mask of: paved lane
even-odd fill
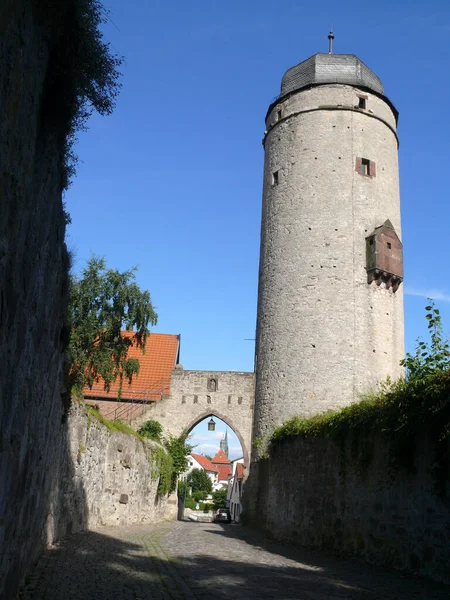
[[[21,598],[28,600],[168,600],[244,599],[361,600],[441,600],[450,598],[450,588],[358,563],[325,556],[318,553],[266,542],[258,534],[236,525],[178,522],[122,528],[104,528],[71,537],[45,552],[31,576]]]

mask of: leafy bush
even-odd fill
[[[209,494],[212,490],[212,484],[211,480],[207,474],[203,469],[196,468],[192,470],[189,474],[187,478],[187,482],[188,486],[192,489],[193,494],[196,492],[200,492],[204,493],[204,497]]]
[[[190,496],[187,496],[186,499],[185,503],[185,507],[190,508],[190,509],[195,511],[197,502]]]
[[[186,435],[182,433],[181,437],[177,437],[170,435],[165,439],[164,443],[172,459],[172,476],[171,491],[176,489],[177,482],[179,475],[187,470],[188,466],[188,461],[187,457],[191,451],[191,446],[186,443]]]
[[[179,498],[183,498],[187,497],[188,493],[187,494],[188,491],[186,483],[184,481],[180,480],[178,483],[177,493]]]
[[[427,312],[426,317],[430,334],[430,342],[427,343],[420,338],[417,341],[416,351],[414,355],[407,353],[405,359],[401,362],[402,366],[406,367],[408,380],[413,379],[419,379],[438,371],[447,371],[450,367],[450,345],[448,341],[444,336],[440,313],[433,301],[429,299],[430,304],[424,308]]]
[[[201,491],[196,491],[192,493],[192,497],[196,502],[200,502],[206,499],[206,498],[208,494],[209,493],[204,490],[199,490]]]
[[[145,422],[140,428],[138,432],[141,436],[157,441],[161,440],[162,429],[162,425],[157,421],[152,419]]]
[[[219,509],[220,508],[226,508],[227,504],[226,502],[227,498],[227,488],[223,488],[216,491],[212,493],[213,501],[213,505],[215,510]]]

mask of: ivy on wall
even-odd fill
[[[395,382],[387,381],[380,385],[380,390],[363,396],[360,402],[348,406],[338,411],[320,414],[310,418],[295,417],[276,429],[272,434],[270,442],[272,449],[296,437],[311,438],[327,437],[338,443],[343,451],[346,443],[351,443],[359,468],[363,470],[371,460],[371,441],[375,435],[384,438],[389,449],[391,471],[399,468],[414,469],[417,440],[424,437],[434,445],[435,461],[431,467],[438,494],[446,494],[446,482],[449,469],[450,437],[450,347],[444,335],[439,311],[431,300],[426,309],[426,317],[430,334],[430,342],[418,340],[415,355],[407,354],[402,363],[406,368],[406,377]]]

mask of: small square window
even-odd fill
[[[279,171],[275,171],[272,176],[272,185],[274,186],[278,185],[279,181]]]
[[[376,164],[375,162],[365,158],[356,157],[355,166],[355,170],[361,175],[372,179],[376,177]]]
[[[359,97],[358,102],[358,108],[362,109],[366,109],[366,99],[362,97]]]
[[[387,248],[390,249],[392,248],[392,246],[390,242],[387,242]]]

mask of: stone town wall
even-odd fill
[[[48,509],[49,495],[59,468],[60,454],[66,451],[61,445],[61,435],[66,429],[63,401],[64,316],[67,294],[68,259],[64,241],[64,218],[61,188],[61,157],[60,140],[43,117],[46,84],[51,51],[47,33],[36,17],[38,3],[30,0],[1,0],[0,5],[0,111],[0,396],[0,598],[14,598],[17,587],[43,546],[41,538]]]
[[[249,464],[253,418],[254,394],[254,374],[247,372],[232,372],[185,370],[180,365],[174,369],[171,380],[171,392],[170,397],[152,404],[133,422],[136,428],[146,420],[153,419],[158,420],[166,431],[176,436],[180,435],[185,429],[191,430],[198,422],[211,415],[216,416],[226,422],[234,431],[238,437],[243,449],[245,464]],[[216,389],[211,389],[211,380],[216,381]]]
[[[127,525],[159,521],[168,518],[176,518],[177,508],[176,493],[166,498],[157,495],[158,478],[154,468],[153,449],[161,446],[150,441],[143,442],[131,435],[119,432],[111,432],[94,418],[86,414],[83,408],[74,403],[69,416],[68,439],[63,442],[70,449],[61,465],[60,475],[52,492],[49,513],[46,526],[46,542],[50,543],[62,534],[105,525]],[[62,504],[58,499],[62,494],[65,500]]]
[[[81,415],[68,417],[63,378],[64,346],[67,330],[64,321],[67,299],[68,256],[64,241],[65,225],[61,188],[62,174],[61,133],[44,116],[50,99],[54,104],[56,99],[46,94],[54,46],[52,28],[44,20],[43,12],[53,4],[42,0],[0,0],[0,7],[0,200],[0,567],[0,599],[14,599],[19,585],[46,544],[72,531],[95,524],[117,522],[144,517],[147,496],[151,518],[159,518],[162,507],[154,507],[154,483],[145,480],[135,489],[134,484],[144,463],[135,442],[120,435],[111,436],[91,425],[86,449],[77,461],[78,446],[84,437]],[[131,454],[131,470],[120,466],[119,455]],[[120,505],[117,500],[119,492],[129,494],[128,504]],[[125,448],[121,454],[117,448],[119,443]]]
[[[374,439],[370,464],[362,469],[358,465],[358,458],[367,448],[348,443],[343,456],[335,443],[327,439],[295,439],[270,452],[270,458],[253,463],[244,491],[244,509],[247,520],[264,529],[273,538],[286,542],[360,557],[371,563],[384,565],[450,583],[450,468],[446,476],[446,492],[440,496],[435,493],[435,483],[430,473],[430,467],[435,462],[432,450],[425,440],[417,440],[415,474],[400,471],[389,473],[386,440]]]
[[[15,582],[15,588],[32,568],[34,561],[45,547],[71,533],[105,525],[126,525],[146,523],[175,518],[177,513],[177,494],[161,497],[157,494],[158,480],[153,465],[153,448],[160,446],[150,441],[142,442],[133,436],[118,432],[111,432],[94,418],[87,415],[84,409],[74,401],[70,409],[65,427],[60,426],[58,446],[54,447],[54,454],[49,479],[49,485],[44,502],[38,504],[45,511],[39,519],[37,514],[29,514],[39,522],[37,534],[26,546],[31,554],[28,561],[23,557],[20,564],[21,571],[12,576],[8,571],[10,566],[17,564],[17,556],[22,556],[21,544],[25,544],[29,523],[24,519],[16,525],[17,538],[9,540],[8,546],[3,546],[5,562],[3,566],[5,578]],[[43,494],[35,485],[24,488],[21,503],[29,506]],[[14,588],[9,586],[0,597],[15,598]]]

